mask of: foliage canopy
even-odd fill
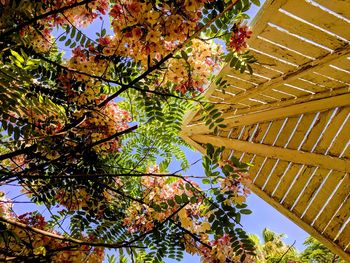
[[[206,113],[203,120],[214,132],[223,125],[220,111],[206,101],[202,93],[213,78],[211,74],[225,61],[240,72],[251,71],[250,64],[255,60],[248,54],[246,40],[252,33],[243,21],[252,2],[259,5],[259,1],[189,0],[122,0],[118,1],[96,0],[47,0],[43,1],[1,0],[0,5],[0,112],[1,119],[0,178],[2,186],[17,185],[30,201],[49,210],[48,220],[38,212],[30,212],[20,215],[15,214],[12,207],[16,202],[2,194],[0,206],[0,259],[9,261],[102,262],[105,248],[115,249],[116,253],[110,260],[145,262],[160,262],[167,257],[181,259],[184,251],[200,255],[203,262],[231,262],[242,261],[254,255],[254,245],[240,225],[241,215],[251,213],[244,203],[249,181],[244,165],[233,157],[229,160],[221,160],[223,148],[215,149],[209,145],[203,164],[206,173],[200,185],[208,185],[209,191],[203,191],[197,181],[178,172],[172,174],[166,169],[174,157],[181,161],[183,170],[189,166],[181,147],[188,145],[178,137],[184,112],[195,107],[203,107]],[[94,37],[84,33],[82,28],[96,23],[101,19],[112,28],[102,26]],[[215,37],[225,41],[229,51],[224,54],[219,45],[214,42]],[[216,84],[224,89],[228,84],[220,79],[215,79]],[[63,56],[62,48],[68,50],[69,56]]]

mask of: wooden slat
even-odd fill
[[[318,140],[321,135],[322,132],[325,128],[328,122],[332,116],[333,114],[334,108],[330,110],[326,111],[319,114],[313,127],[311,131],[301,147],[301,150],[306,151],[310,151],[314,146]]]
[[[310,73],[303,76],[303,78],[309,81],[316,83],[325,87],[325,91],[328,87],[329,90],[338,88],[346,86],[344,85],[345,84],[329,78],[328,78],[325,76],[317,74],[317,73],[315,70],[314,72],[310,72]]]
[[[278,43],[274,43],[273,41],[269,41],[268,39],[264,39],[256,38],[254,42],[254,47],[258,47],[259,50],[265,53],[267,53],[286,61],[290,62],[294,64],[301,65],[303,64],[311,61],[311,59],[307,57],[302,55],[298,52],[294,52],[289,49],[286,48]]]
[[[285,216],[294,222],[303,229],[311,235],[327,246],[332,252],[337,254],[347,261],[350,262],[350,254],[349,254],[344,251],[335,243],[333,241],[326,238],[322,235],[316,230],[308,224],[306,223],[293,213],[281,205],[280,203],[273,199],[263,191],[254,185],[251,186],[252,191]]]
[[[285,29],[282,29],[287,31],[285,32],[275,26],[271,25],[270,24],[260,36],[277,43],[286,47],[294,50],[300,53],[305,54],[309,56],[314,58],[318,58],[322,56],[326,55],[330,52],[328,50],[321,48],[317,46],[299,38],[297,36],[289,35],[292,33]],[[289,32],[290,34],[287,33]]]
[[[322,91],[328,90],[328,88],[308,82],[303,79],[295,79],[287,83],[288,84],[295,85],[293,86],[299,87],[312,92],[317,93],[324,92]]]
[[[350,8],[349,1],[347,0],[314,0],[323,6],[341,15],[350,19]]]
[[[280,160],[276,166],[273,172],[270,177],[270,178],[267,182],[265,188],[264,186],[264,191],[271,196],[282,177],[286,168],[287,168],[289,162]]]
[[[337,243],[338,243],[340,247],[344,247],[345,248],[350,242],[350,222],[348,222],[348,223],[343,230],[336,241],[334,242]],[[350,246],[349,245],[345,252],[350,252]]]
[[[281,12],[277,12],[274,16],[271,17],[271,23],[272,23],[285,29],[292,33],[300,36],[327,47],[333,49],[339,48],[339,47],[347,44],[347,43],[312,26],[293,18]],[[308,52],[304,54],[310,56]]]
[[[329,151],[329,155],[334,156],[338,156],[341,154],[345,147],[347,143],[350,139],[350,126],[349,124],[350,120],[348,119],[347,123],[346,123],[341,131],[338,136],[333,143]],[[346,158],[346,155],[345,156]]]
[[[333,139],[334,139],[340,128],[343,124],[350,111],[350,107],[345,107],[341,109],[340,109],[333,118],[332,121],[326,130],[323,134],[320,141],[315,149],[315,152],[324,154],[329,147]],[[349,133],[347,139],[349,139],[350,138],[350,134]]]
[[[297,177],[293,184],[289,186],[290,188],[288,193],[287,193],[283,202],[283,205],[289,209],[290,209],[299,195],[310,176],[311,176],[316,168],[317,167],[306,167]],[[300,214],[296,213],[299,216],[301,216],[301,212]]]
[[[222,114],[225,119],[225,123],[230,127],[253,124],[259,121],[265,121],[294,116],[304,113],[320,111],[336,107],[349,105],[350,101],[350,93],[346,94],[323,99],[306,102],[301,104],[288,106],[283,108],[274,109],[267,111],[260,112],[252,114],[248,114],[243,116],[231,117],[233,115],[229,113]]]
[[[261,188],[267,192],[272,193],[275,185],[277,184],[279,179],[278,175],[273,172],[272,170],[274,167],[279,165],[279,161],[275,159],[269,158],[268,158],[265,163],[260,173],[261,174],[260,178],[264,180],[261,182],[258,181],[254,182],[258,185],[259,183],[264,186]],[[286,145],[289,138],[298,120],[298,118],[290,118],[292,119],[288,119],[285,125],[281,131],[279,136],[276,141],[274,145],[278,147],[283,147]],[[276,133],[270,132],[272,133],[270,134],[278,134]],[[272,187],[272,189],[271,189],[267,187]]]
[[[314,227],[320,230],[321,231],[323,231],[332,218],[336,211],[344,200],[349,194],[350,176],[349,174],[345,175],[344,174],[344,179],[336,191],[322,211],[319,216],[314,223]],[[335,235],[331,238],[335,238],[336,233]]]
[[[332,65],[336,66],[345,70],[350,71],[350,57],[343,57],[338,60],[333,62]]]
[[[280,7],[284,5],[288,0],[266,0],[264,4],[257,14],[256,15],[250,25],[254,31],[254,33],[251,38],[250,41],[254,41],[254,40],[260,33],[264,31],[272,15],[276,13]]]
[[[293,71],[297,68],[296,67],[292,65],[290,65],[284,62],[277,60],[270,56],[274,56],[271,54],[265,54],[261,51],[260,51],[258,47],[255,49],[254,50],[252,46],[250,50],[250,52],[251,56],[252,54],[256,60],[259,61],[260,64],[268,66],[270,68],[275,69],[281,71],[285,73]]]
[[[307,133],[314,120],[316,113],[314,113],[304,114],[295,132],[288,145],[288,148],[291,149],[298,149],[298,148],[302,142],[305,136],[307,136]]]
[[[272,109],[280,108],[288,106],[295,104],[298,104],[314,100],[316,100],[347,93],[350,91],[349,87],[344,87],[339,89],[335,89],[331,91],[330,90],[315,94],[316,95],[310,96],[302,97],[295,99],[283,101],[279,101],[272,103],[255,107],[254,108],[244,109],[236,109],[232,106],[226,109],[223,110],[226,112],[233,112],[237,115],[244,115],[248,113],[259,112]]]
[[[295,86],[297,87],[285,85],[281,85],[278,87],[276,87],[276,89],[282,92],[287,93],[299,98],[300,97],[309,96],[311,93],[305,90],[302,90],[302,88]]]
[[[238,78],[231,77],[228,75],[226,75],[224,79],[227,80],[227,83],[232,85],[235,86],[239,87],[241,89],[248,90],[256,87],[257,86],[253,84],[246,81],[245,82],[243,78],[242,80],[238,74],[237,77]]]
[[[279,120],[273,122],[263,142],[261,143],[268,145],[272,145],[275,140],[278,133],[282,127],[284,122],[284,120]],[[270,170],[268,169],[271,169],[270,165],[265,166],[265,162],[270,163],[277,160],[271,160],[267,159],[264,163],[263,167],[262,164],[256,163],[256,165],[259,165],[259,170],[261,167],[259,174],[256,174],[255,183],[257,186],[262,187],[264,183],[269,172],[265,172]],[[258,172],[258,170],[257,170],[253,172]]]
[[[258,74],[271,79],[271,78],[275,78],[281,75],[282,73],[279,71],[274,70],[267,66],[261,64],[257,61],[258,62],[254,63],[251,65],[254,73]]]
[[[285,170],[284,174],[282,176],[281,181],[274,191],[272,195],[275,200],[281,201],[288,189],[296,175],[306,169],[306,166],[303,166],[299,164],[297,164],[287,163],[290,164],[289,168]]]
[[[310,206],[308,208],[303,217],[303,220],[308,223],[311,224],[321,209],[328,199],[338,183],[340,181],[344,174],[343,172],[335,171],[334,171],[330,174],[329,174],[322,187],[317,194],[314,199]]]
[[[328,77],[332,78],[339,81],[339,83],[346,84],[350,85],[350,80],[349,82],[350,76],[350,74],[340,70],[334,68],[330,66],[326,66],[326,67],[319,69],[316,72]]]
[[[325,230],[325,235],[329,237],[334,239],[343,225],[347,220],[349,218],[350,204],[350,197],[349,193],[346,199],[345,199],[343,204],[339,210],[335,215],[334,217]]]
[[[289,1],[281,8],[300,17],[311,23],[321,27],[338,35],[348,40],[350,39],[350,30],[346,30],[350,25],[343,20],[303,0],[300,1],[299,0],[297,6],[294,1]]]
[[[222,79],[230,79],[230,77],[231,75],[239,77],[241,79],[258,84],[260,84],[267,81],[269,79],[264,78],[264,76],[262,77],[259,76],[259,74],[255,75],[251,74],[247,71],[243,73],[240,73],[240,71],[233,68],[228,67],[224,67],[220,73],[224,75],[225,77]],[[252,71],[255,73],[258,73],[254,71]],[[259,65],[258,66],[259,68]]]
[[[319,168],[317,170],[312,178],[307,185],[302,194],[296,203],[293,209],[294,210],[296,214],[301,215],[303,214],[307,206],[316,193],[323,181],[326,177],[329,172],[329,170],[327,169],[323,169]]]
[[[331,54],[322,57],[310,63],[307,63],[292,72],[288,73],[259,85],[258,87],[252,90],[236,96],[231,100],[226,102],[231,103],[236,103],[243,99],[251,97],[255,93],[261,93],[268,90],[272,90],[273,88],[277,87],[282,84],[295,79],[299,78],[312,72],[319,68],[329,64],[338,59],[342,56],[344,56],[350,53],[350,45],[339,49]]]
[[[238,140],[223,138],[217,136],[209,135],[194,135],[190,138],[199,143],[210,143],[217,147],[223,146],[241,151],[269,157],[293,162],[295,163],[322,167],[344,172],[350,172],[350,160],[343,160],[322,155],[313,153],[299,151],[270,146],[260,144],[256,144],[249,142],[245,142]]]

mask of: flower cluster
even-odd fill
[[[97,195],[89,192],[89,189],[82,187],[78,187],[68,190],[66,186],[65,188],[61,188],[57,189],[57,193],[54,199],[60,204],[67,208],[68,211],[73,211],[84,210],[93,211],[98,219],[103,217],[106,204],[107,204],[116,198],[116,195],[105,189],[100,193],[97,194]],[[118,178],[113,178],[114,182],[114,187],[118,188],[122,186],[122,181]]]
[[[191,51],[187,56],[187,58],[175,58],[169,61],[167,66],[168,68],[165,75],[166,80],[176,85],[175,89],[183,94],[189,91],[192,92],[198,91],[203,92],[205,87],[208,83],[210,74],[212,74],[219,69],[220,63],[219,55],[221,54],[221,47],[211,41],[205,42],[201,40],[195,39],[192,40]]]
[[[127,215],[124,220],[124,225],[127,226],[131,233],[138,231],[145,232],[151,230],[156,222],[161,222],[163,221],[177,211],[181,206],[176,199],[176,196],[180,196],[185,195],[189,198],[196,196],[194,192],[185,187],[186,182],[182,180],[177,180],[174,182],[169,183],[170,177],[146,176],[142,178],[141,184],[144,188],[143,195],[143,204],[134,201],[127,211]],[[190,218],[193,213],[199,213],[198,207],[199,203],[195,204],[188,204],[182,209],[181,209],[179,214],[180,218],[183,222],[191,220]],[[166,208],[159,207],[159,204],[166,205]],[[193,181],[193,186],[198,187]],[[186,223],[186,227],[190,225]]]
[[[197,28],[197,24],[202,15],[201,10],[207,1],[203,0],[186,0],[164,1],[159,4],[134,0],[122,0],[113,5],[109,13],[112,18],[112,26],[115,34],[111,40],[111,45],[104,52],[108,54],[115,52],[127,56],[133,57],[136,61],[140,61],[144,64],[148,64],[148,55],[151,62],[154,59],[158,60],[163,56],[169,53],[175,46],[179,45],[193,33]]]
[[[232,161],[228,160],[220,161],[219,164],[222,167],[227,165],[231,167],[233,171],[229,175],[224,178],[218,178],[218,182],[220,183],[220,191],[229,195],[230,197],[223,202],[227,205],[240,204],[245,203],[247,195],[250,193],[249,187],[252,183],[251,179],[248,173],[237,167],[235,165]]]
[[[247,51],[248,49],[247,39],[251,38],[252,33],[251,29],[245,24],[243,24],[240,22],[235,24],[234,29],[232,35],[230,39],[229,47],[238,53],[243,53]]]
[[[14,255],[26,256],[37,255],[46,255],[51,254],[51,260],[54,262],[77,263],[83,258],[90,263],[98,263],[103,261],[104,255],[104,248],[92,248],[85,245],[76,247],[74,250],[64,250],[65,247],[72,245],[68,242],[57,239],[53,237],[43,235],[35,233],[9,223],[6,223],[6,231],[12,232],[12,236],[17,236],[18,238],[8,239],[9,244],[5,244],[11,249],[7,252],[11,252]],[[28,225],[28,226],[43,230],[55,235],[59,235],[59,233],[49,228],[48,224],[43,216],[38,213],[30,212],[17,216],[12,211],[12,205],[9,200],[5,197],[4,193],[0,192],[1,195],[0,200],[0,217]],[[1,238],[0,245],[4,247],[4,239]],[[88,238],[85,238],[87,242],[92,241]],[[0,252],[0,258],[4,257]],[[18,242],[19,239],[22,242]]]

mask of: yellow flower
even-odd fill
[[[150,32],[149,30],[146,37],[146,41],[151,42],[152,42],[156,43],[160,41],[161,33],[158,31],[154,30],[150,30]]]

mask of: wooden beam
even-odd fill
[[[330,249],[334,253],[338,255],[343,258],[346,262],[350,262],[350,254],[346,253],[344,250],[331,240],[327,238],[320,233],[315,229],[307,223],[294,214],[294,213],[287,209],[281,204],[255,185],[251,185],[250,187],[252,191],[270,205],[296,224],[318,240]]]
[[[255,88],[253,88],[243,93],[239,94],[228,101],[225,102],[230,103],[237,103],[243,100],[251,97],[255,94],[259,93],[276,88],[284,83],[285,83],[310,73],[329,64],[343,56],[346,56],[350,54],[350,45],[346,45],[339,48],[332,53],[331,54],[327,54],[315,60],[305,64],[299,67],[295,70],[282,75],[278,77],[259,85]],[[227,72],[226,66],[223,70]]]
[[[345,160],[338,158],[333,158],[333,157],[320,154],[306,152],[295,150],[272,146],[226,138],[210,135],[194,135],[190,137],[194,141],[198,143],[210,143],[217,147],[225,146],[224,147],[244,152],[255,154],[260,156],[264,156],[276,159],[279,159],[305,165],[317,166],[321,168],[332,169],[337,171],[346,172],[350,172],[350,160]]]
[[[258,122],[262,122],[284,118],[293,116],[297,116],[301,114],[313,112],[324,111],[322,110],[332,109],[336,107],[340,107],[350,105],[350,93],[340,95],[318,100],[315,100],[303,103],[280,108],[259,112],[252,112],[254,113],[238,116],[232,116],[232,113],[226,113],[222,116],[229,128],[238,126],[247,125],[253,124]]]
[[[317,100],[308,101],[303,103],[291,105],[279,108],[268,108],[259,112],[248,113],[243,115],[232,116],[232,113],[224,113],[222,117],[226,120],[224,122],[227,126],[227,128],[231,128],[244,125],[248,125],[287,117],[296,116],[305,113],[316,112],[334,108],[339,107],[350,105],[350,93],[345,93],[347,94],[343,94],[331,97],[324,98]],[[205,125],[204,123],[201,123],[190,126],[185,127],[184,130],[188,135],[197,134],[209,133],[209,129]]]

